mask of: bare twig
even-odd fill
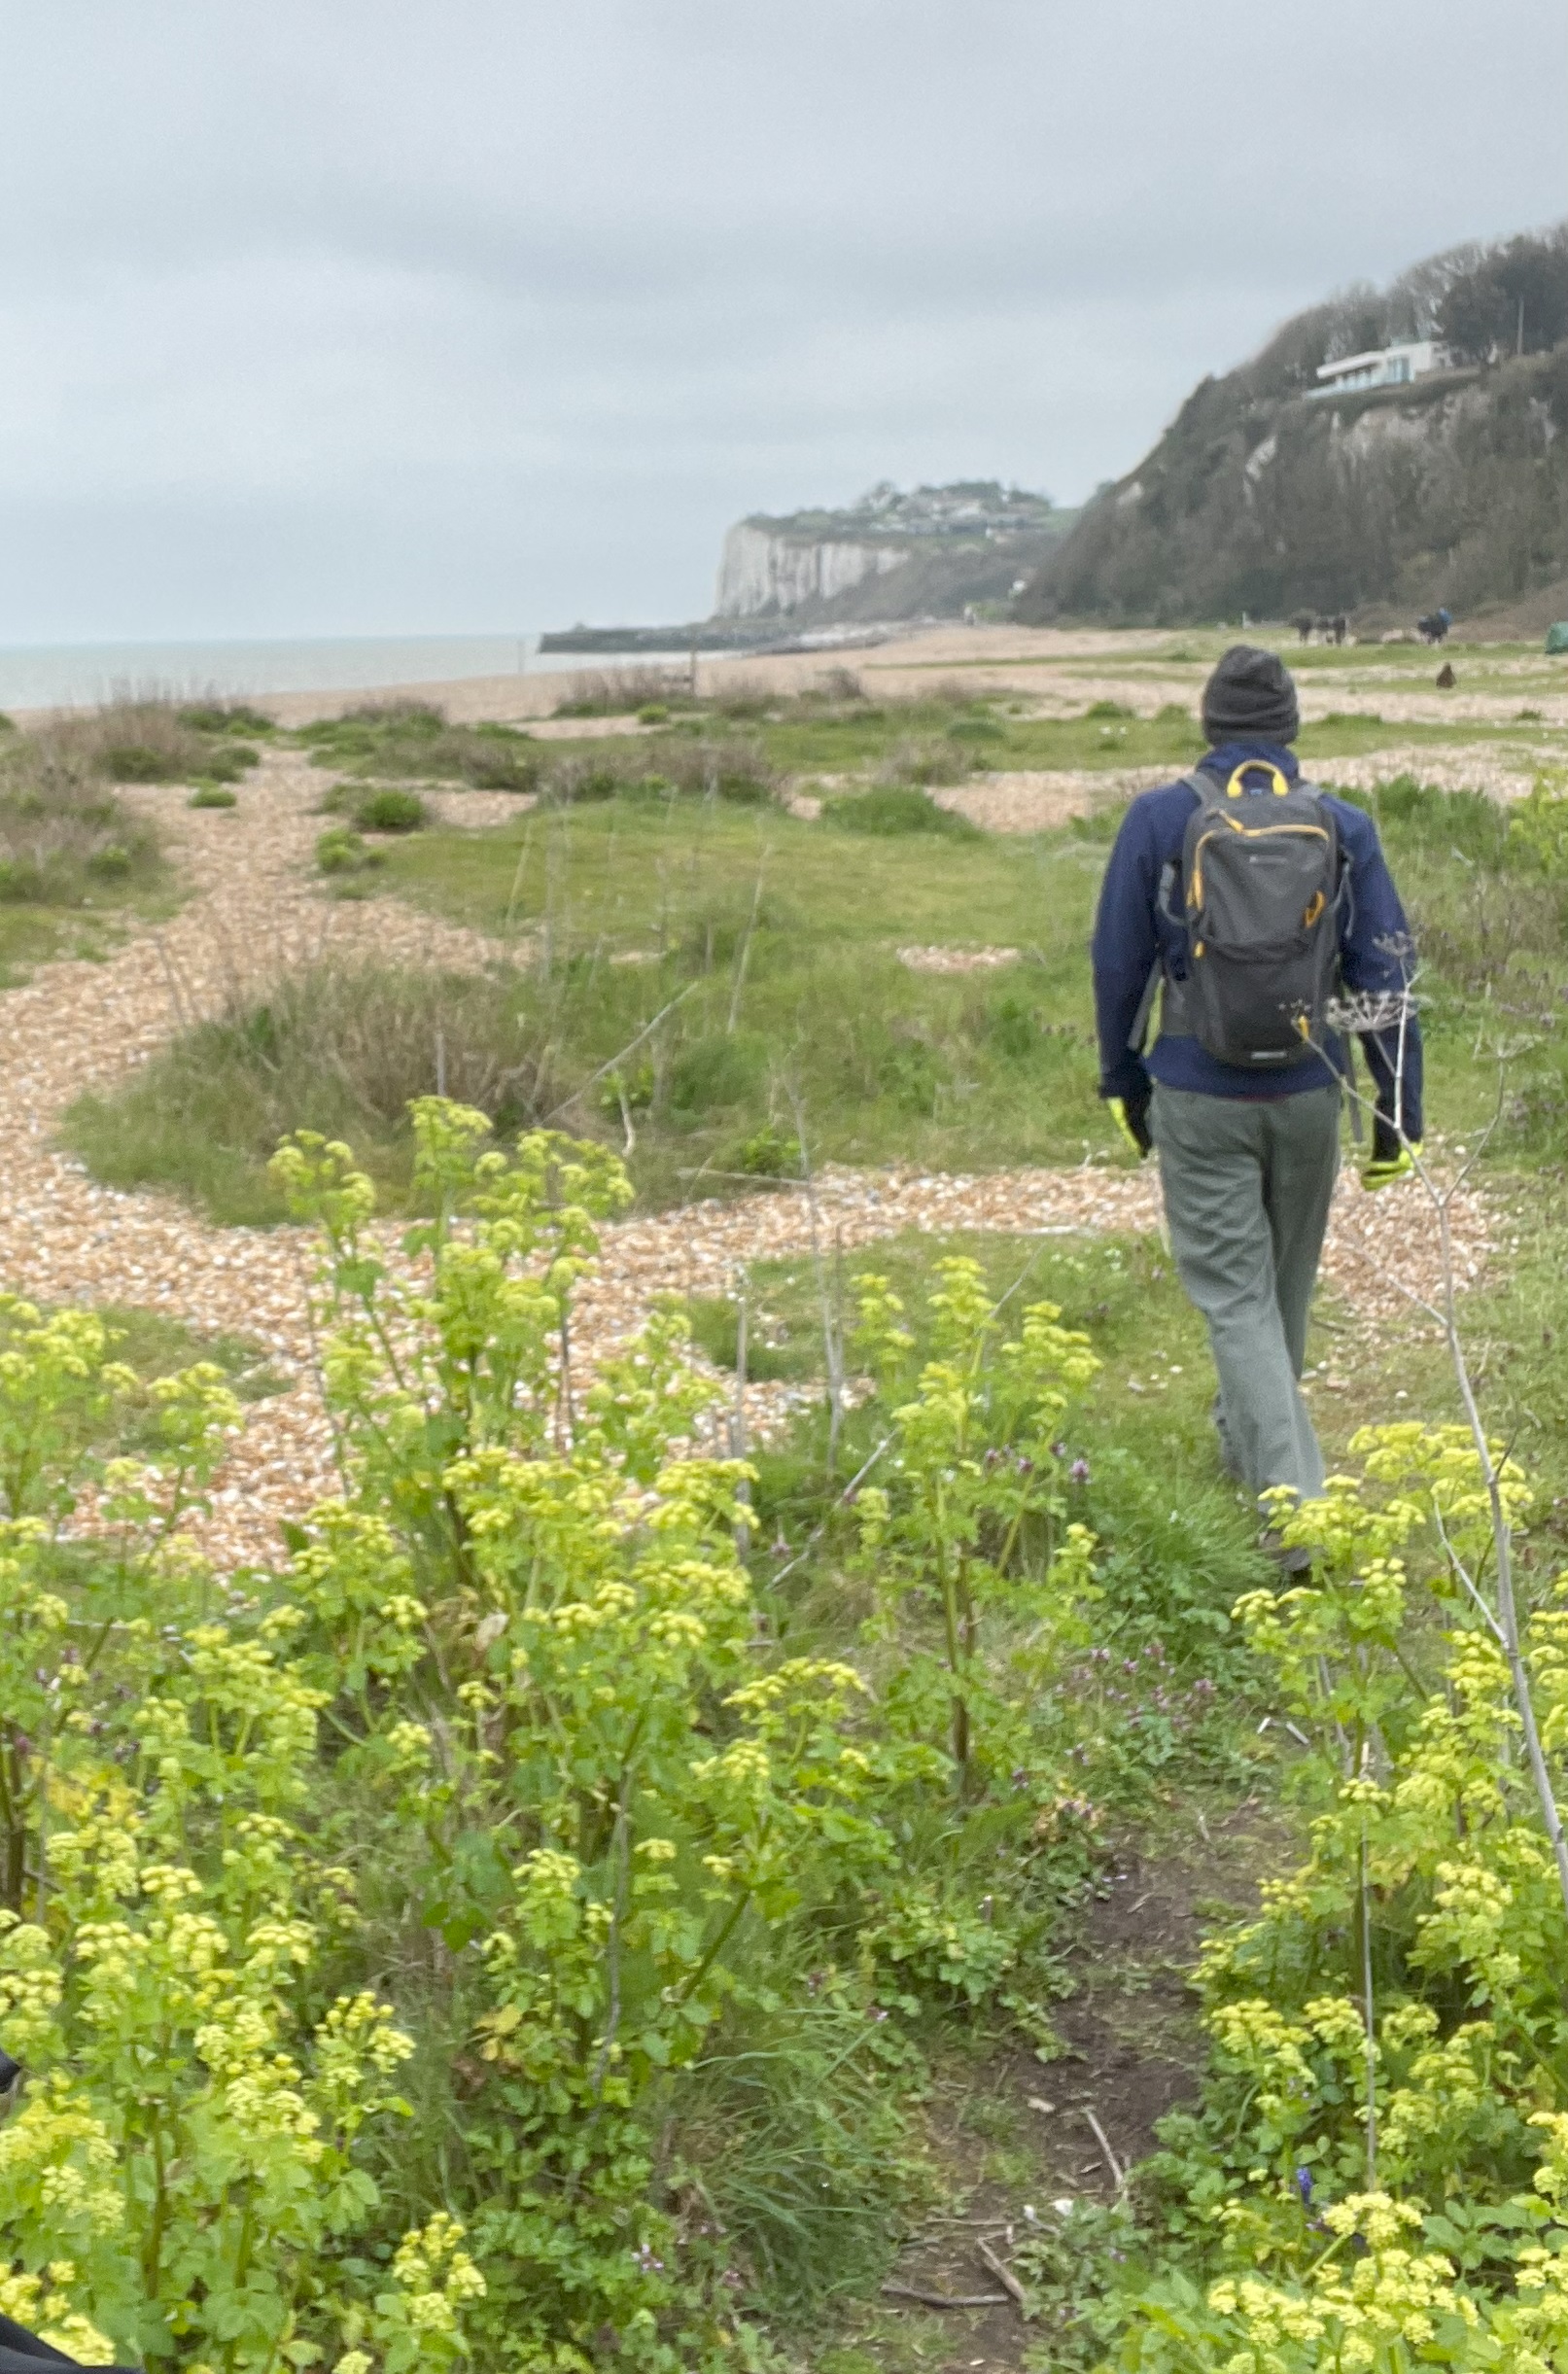
[[[623,1129],[623,1159],[629,1160],[635,1149],[637,1140],[624,1082],[618,1072],[614,1077]]]
[[[601,1079],[618,1067],[670,1013],[674,1011],[701,983],[694,979],[663,1007],[634,1037],[629,1043],[604,1064],[544,1117],[539,1126],[547,1127],[576,1102]]]
[[[1091,2126],[1118,2191],[1124,2190],[1127,2182],[1127,2174],[1113,2149],[1103,2127],[1093,2110],[1086,2105],[1081,2105],[1082,2113]]]
[[[990,2273],[994,2276],[1022,2311],[1028,2305],[1024,2287],[984,2238],[976,2238],[975,2248],[977,2255]]]
[[[895,1439],[896,1428],[885,1435],[838,1497],[838,1506],[849,1502],[862,1481]],[[803,1562],[826,1530],[828,1519],[824,1518],[808,1537],[801,1551],[772,1577],[775,1586]]]
[[[879,2287],[885,2296],[904,2299],[932,2309],[947,2310],[999,2306],[1008,2304],[1008,2295],[1004,2293],[967,2294],[942,2294],[889,2279]]]
[[[771,852],[771,845],[764,845],[759,861],[750,912],[738,957],[726,1025],[726,1035],[733,1034],[737,1023],[752,941],[758,919],[765,870]]]
[[[809,1151],[803,1106],[798,1091],[792,1085],[789,1092],[795,1118],[802,1181],[807,1197],[811,1239],[810,1248],[821,1318],[829,1411],[827,1464],[829,1476],[835,1472],[844,1403],[844,1372],[841,1317],[829,1293],[821,1240],[821,1216]]]

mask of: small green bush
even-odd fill
[[[368,778],[453,782],[477,788],[527,792],[538,786],[540,760],[526,733],[493,721],[474,726],[452,724],[433,705],[411,702],[362,707],[338,718],[319,720],[300,730],[299,742],[312,752],[314,763]]]
[[[645,725],[663,724],[668,721],[671,714],[668,704],[662,701],[645,703],[637,712],[638,721]]]
[[[447,721],[445,711],[438,705],[414,699],[398,699],[361,703],[343,712],[339,723],[349,726],[361,725],[383,730],[394,728],[403,734],[433,736],[446,729]]]
[[[326,875],[341,875],[361,872],[381,863],[379,853],[369,850],[358,832],[340,825],[329,828],[318,839],[315,852],[318,869]]]
[[[995,742],[1005,740],[1005,729],[993,718],[985,716],[968,716],[956,719],[946,727],[947,738],[957,742],[974,744]]]
[[[207,783],[198,786],[186,804],[192,809],[234,809],[237,805],[236,793],[220,783]]]
[[[158,784],[178,781],[182,771],[166,754],[145,743],[109,744],[102,752],[103,771],[115,782],[128,784]]]
[[[984,1036],[996,1052],[1011,1061],[1021,1061],[1031,1055],[1040,1042],[1040,1026],[1038,1016],[1029,1002],[1014,991],[995,996],[985,1010]]]
[[[925,791],[912,787],[885,786],[854,794],[842,795],[822,803],[822,820],[835,827],[859,834],[883,837],[926,833],[971,841],[983,838],[980,828],[963,816],[938,807]]]
[[[226,735],[239,733],[268,736],[277,730],[274,719],[244,702],[196,704],[183,707],[176,712],[178,723],[197,732]]]
[[[798,1135],[769,1123],[745,1140],[736,1159],[737,1170],[749,1175],[763,1177],[796,1176],[800,1170],[801,1149]]]
[[[547,803],[564,805],[611,799],[629,786],[612,766],[599,761],[568,760],[552,770],[545,782],[543,795]]]
[[[200,764],[198,780],[226,783],[235,783],[260,762],[260,752],[248,744],[221,743],[217,747],[208,749]]]
[[[354,822],[361,832],[403,833],[419,830],[429,822],[430,815],[425,800],[416,792],[398,786],[376,786],[361,795],[353,806]]]
[[[1086,719],[1093,720],[1110,719],[1125,720],[1135,718],[1136,712],[1128,705],[1106,697],[1093,702],[1084,713]]]

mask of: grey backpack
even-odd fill
[[[1341,871],[1339,836],[1332,811],[1314,786],[1252,760],[1225,781],[1202,769],[1184,780],[1199,797],[1184,837],[1181,874],[1187,945],[1186,980],[1166,983],[1164,1029],[1192,1034],[1210,1056],[1226,1064],[1259,1069],[1285,1069],[1324,1047],[1328,1007],[1338,986]],[[1272,778],[1269,792],[1248,791],[1243,779],[1261,768]]]

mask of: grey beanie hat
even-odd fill
[[[1300,731],[1300,714],[1295,680],[1277,655],[1266,649],[1239,644],[1228,649],[1217,664],[1204,688],[1202,705],[1202,727],[1210,745],[1252,739],[1289,745]]]

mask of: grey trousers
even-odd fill
[[[1303,1500],[1320,1495],[1325,1478],[1322,1457],[1299,1385],[1305,1360],[1307,1319],[1339,1161],[1340,1090],[1334,1086],[1268,1100],[1239,1100],[1170,1089],[1155,1084],[1150,1116],[1173,1256],[1185,1290],[1206,1322],[1220,1385],[1215,1414],[1227,1465],[1255,1495],[1272,1485],[1289,1485]]]

